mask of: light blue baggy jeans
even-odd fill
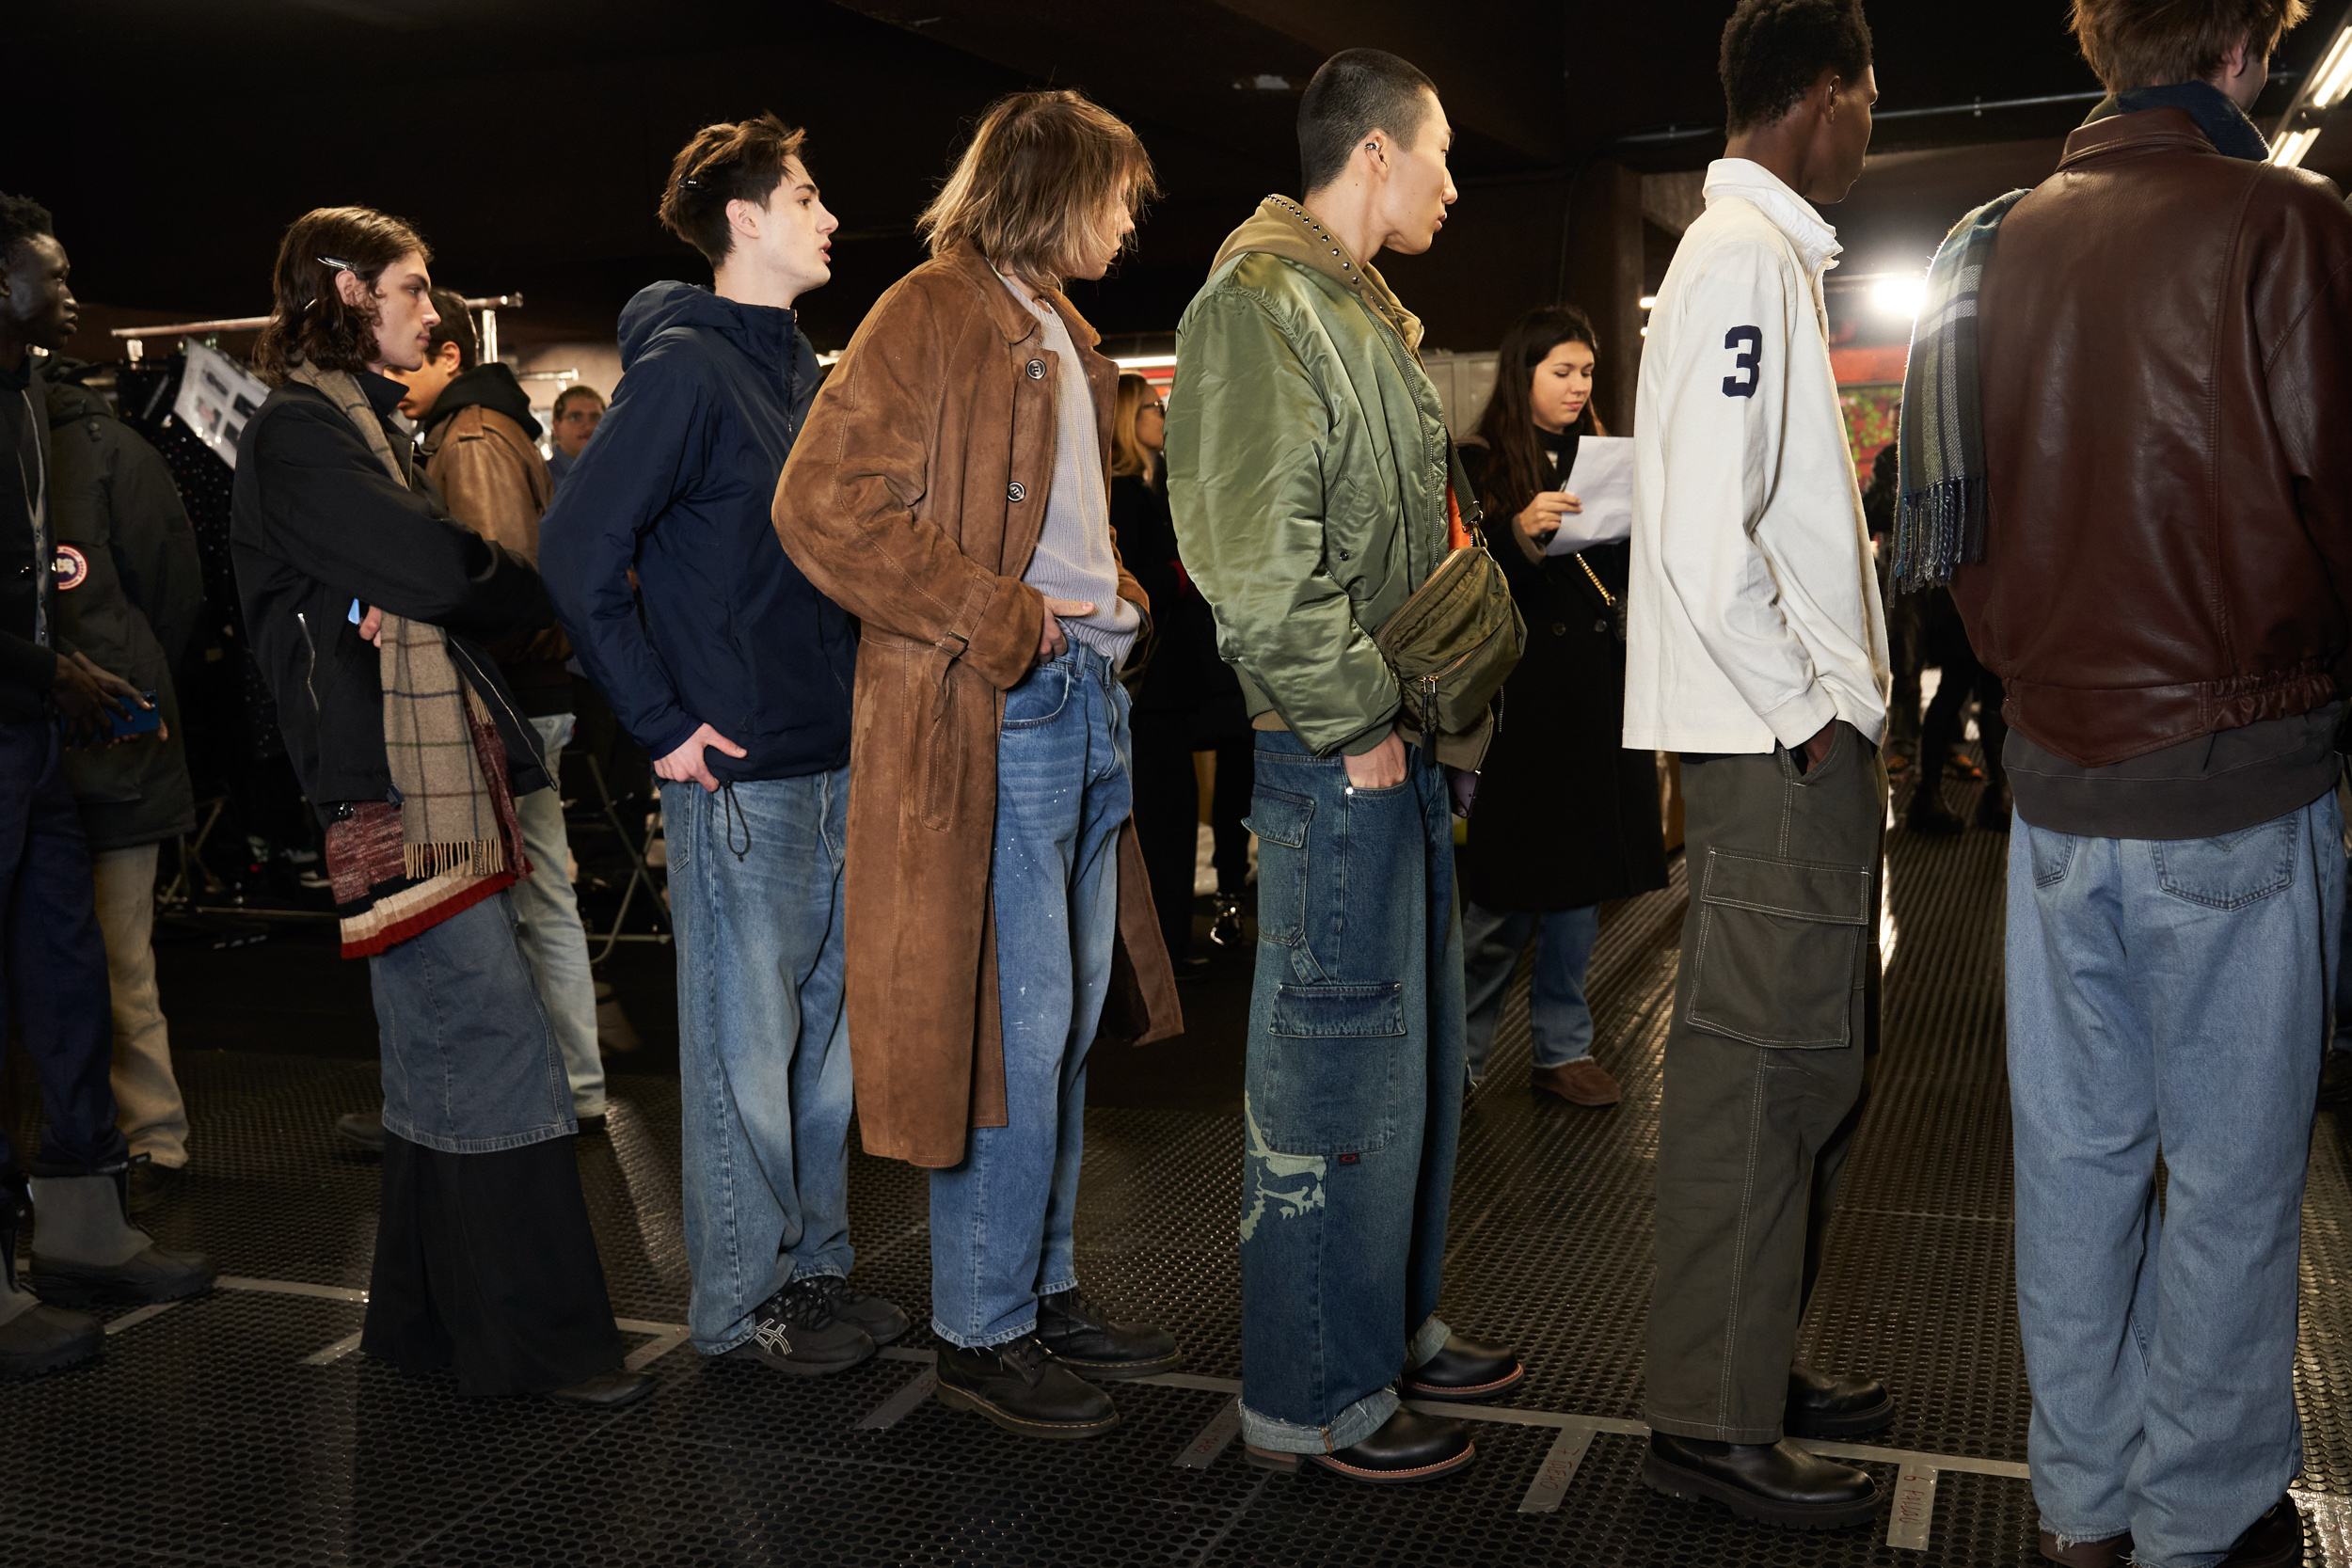
[[[847,1214],[848,1130],[853,1099],[844,991],[843,878],[849,768],[799,777],[734,783],[712,794],[691,782],[660,785],[679,997],[684,1221],[691,1283],[688,1323],[697,1349],[716,1355],[750,1337],[754,1308],[798,1275],[848,1275],[853,1263]]]
[[[2294,1387],[2300,1215],[2318,1074],[2328,1036],[2345,873],[2342,816],[2332,790],[2300,810],[2250,829],[2203,840],[2151,841],[2069,836],[2015,823],[2009,864],[2007,961],[2009,1058],[2015,1153],[2017,1301],[2033,1403],[2028,1455],[2043,1528],[2071,1542],[2133,1532],[2137,1561],[2152,1568],[2209,1568],[2280,1495],[2301,1464]],[[2169,1178],[2161,1213],[2154,1180],[2159,1147]]]
[[[1466,899],[1462,909],[1466,1004],[1466,1052],[1470,1084],[1484,1080],[1514,968],[1532,934],[1537,944],[1529,997],[1534,1067],[1538,1069],[1560,1067],[1589,1055],[1596,1029],[1584,990],[1598,928],[1597,904],[1542,912],[1497,911]]]
[[[560,759],[574,729],[573,714],[531,718],[553,787],[517,797],[515,805],[532,874],[512,888],[526,956],[563,1055],[576,1117],[599,1116],[606,1111],[605,1075],[598,1046],[594,985],[585,934],[570,877],[568,844],[560,789]]]

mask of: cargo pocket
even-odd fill
[[[2241,832],[2209,838],[2155,842],[2151,847],[2161,890],[2174,898],[2213,909],[2229,911],[2266,898],[2294,885],[2296,858],[2301,831],[2300,813]]]
[[[1309,831],[1315,806],[1311,799],[1262,786],[1252,792],[1250,814],[1243,823],[1259,840],[1257,918],[1261,940],[1294,948],[1303,942]]]
[[[1263,1098],[1253,1097],[1252,1109],[1269,1148],[1283,1154],[1326,1155],[1371,1151],[1385,1148],[1396,1132],[1401,1107],[1406,1029],[1402,982],[1373,984],[1280,985],[1272,1002],[1264,1050],[1268,1069]]]
[[[1709,849],[1701,886],[1701,906],[1687,1020],[1694,1029],[1771,1048],[1826,1048],[1850,1044],[1851,1000],[1860,944],[1875,912],[1870,906],[1870,874],[1862,869],[1778,861]]]

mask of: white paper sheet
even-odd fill
[[[1554,556],[1573,553],[1595,546],[1628,540],[1631,532],[1634,468],[1633,440],[1629,437],[1581,436],[1577,457],[1563,489],[1579,497],[1582,511],[1565,515],[1545,553]]]

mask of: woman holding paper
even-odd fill
[[[1487,517],[1501,524],[1494,548],[1528,625],[1527,653],[1505,687],[1504,718],[1484,767],[1460,863],[1463,881],[1470,1078],[1483,1079],[1511,969],[1531,937],[1538,943],[1531,1006],[1534,1045],[1534,1087],[1583,1106],[1608,1106],[1621,1098],[1617,1083],[1590,1054],[1594,1024],[1582,992],[1601,902],[1656,889],[1667,882],[1654,756],[1621,748],[1624,672],[1622,602],[1629,570],[1629,467],[1590,407],[1598,346],[1587,317],[1571,307],[1533,309],[1505,335],[1486,412],[1462,451]]]

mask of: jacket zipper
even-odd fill
[[[317,657],[316,647],[304,612],[297,610],[295,616],[309,652],[309,667],[306,671],[305,685],[311,701],[315,717],[321,717],[322,713],[315,689],[314,679]]]
[[[531,737],[534,752],[538,754],[542,768],[546,769],[546,756],[543,749],[538,747],[535,729],[516,712],[492,684],[485,679],[472,657],[453,641],[449,641],[444,632],[446,644],[452,653],[463,657],[478,693],[486,692],[488,697],[494,697],[520,734]]]

